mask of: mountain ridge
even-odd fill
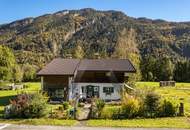
[[[64,57],[68,54],[72,53],[73,50],[79,43],[85,51],[85,57],[88,58],[92,57],[93,54],[98,52],[102,55],[106,55],[109,57],[114,52],[120,32],[125,28],[128,29],[133,28],[137,34],[136,38],[139,51],[142,58],[148,55],[152,55],[156,58],[164,56],[170,57],[173,61],[178,60],[182,60],[190,57],[190,22],[170,22],[163,20],[154,20],[146,18],[136,18],[130,17],[120,11],[115,11],[111,10],[107,11],[99,11],[94,9],[88,8],[77,10],[65,10],[56,12],[51,14],[47,14],[33,18],[31,17],[20,20],[15,21],[8,24],[0,25],[0,43],[9,47],[13,49],[18,62],[20,64],[28,62],[28,63],[37,65],[48,62],[55,57]],[[132,49],[129,46],[128,49]]]
[[[141,17],[137,17],[129,16],[125,13],[121,11],[113,10],[98,10],[91,8],[82,8],[84,9],[72,10],[66,9],[58,11],[52,13],[48,13],[34,17],[27,17],[12,21],[8,22],[9,23],[4,23],[0,24],[0,26],[9,24],[19,21],[23,21],[29,19],[34,19],[40,17],[42,17],[48,15],[53,15],[59,13],[68,12],[66,11],[71,11],[86,10],[86,9],[91,10],[105,12],[113,11],[114,12],[120,12],[129,17],[131,17],[137,19],[144,19],[152,21],[160,21],[173,23],[177,23],[190,24],[190,20],[188,21],[175,21],[158,18],[154,19],[142,16]]]

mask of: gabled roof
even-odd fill
[[[77,71],[106,71],[123,72],[129,72],[133,73],[137,71],[136,70],[132,64],[128,59],[85,59],[81,60],[77,59],[64,59],[58,58],[53,60],[48,64],[41,70],[36,74],[40,76],[43,75],[74,75],[74,72]]]
[[[80,60],[78,59],[64,59],[58,58],[53,60],[48,64],[41,70],[36,74],[38,75],[73,75],[78,64],[79,64]]]
[[[81,60],[79,67],[76,69],[79,71],[115,71],[130,72],[134,72],[136,71],[134,67],[131,62],[127,59],[92,59],[94,60],[90,59],[83,59],[85,60]]]

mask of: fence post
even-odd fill
[[[179,116],[184,116],[184,103],[180,103],[179,112]]]

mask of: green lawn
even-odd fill
[[[36,83],[28,82],[29,83],[25,83],[28,87],[28,88],[20,90],[0,90],[0,119],[3,115],[4,106],[8,105],[9,104],[9,100],[13,98],[18,94],[22,92],[29,92],[27,93],[38,92],[36,91],[40,90],[40,83]]]
[[[20,90],[4,90],[0,91],[0,123],[4,123],[21,124],[38,125],[56,125],[71,126],[76,124],[78,122],[75,120],[63,120],[43,118],[39,119],[12,119],[7,120],[2,118],[3,116],[3,114],[4,106],[9,104],[9,100],[12,98],[13,98],[18,94],[22,92],[24,92],[31,93],[36,92],[40,90],[40,83],[36,83],[31,82],[27,83],[23,83],[25,84],[29,87],[28,88]],[[54,109],[60,106],[61,105],[49,105],[50,110],[51,109]]]
[[[148,88],[154,88],[156,92],[157,92],[164,98],[166,98],[175,102],[178,104],[181,102],[183,102],[185,106],[185,117],[176,117],[166,118],[146,119],[141,119],[123,120],[91,120],[87,121],[87,125],[90,126],[112,127],[155,127],[163,128],[167,127],[168,128],[190,128],[190,121],[188,118],[190,115],[190,83],[176,83],[176,87],[159,87],[159,82],[138,82],[136,85],[137,88],[145,89]],[[107,107],[102,110],[104,111],[105,109],[106,113],[111,112],[110,109],[114,109],[109,107],[108,105]]]
[[[159,87],[159,83],[157,82],[138,82],[137,84],[137,88],[155,88],[155,92],[156,91],[165,98],[166,98],[172,101],[177,103],[178,105],[180,102],[184,103],[185,108],[185,112],[186,116],[190,116],[190,83],[176,83],[176,87]]]
[[[147,119],[140,119],[122,120],[88,120],[87,123],[88,126],[105,127],[135,127],[152,128],[190,128],[190,122],[186,119],[188,118],[182,117],[178,117],[174,118],[165,118]]]
[[[7,123],[16,124],[20,124],[35,125],[53,125],[68,126],[72,126],[78,123],[76,120],[66,120],[50,119],[43,118],[41,119],[14,119],[8,120],[0,119],[0,123]]]
[[[91,120],[87,121],[87,125],[90,126],[98,126],[119,127],[166,127],[173,128],[171,127],[180,128],[190,128],[190,122],[187,117],[188,115],[190,118],[190,83],[178,83],[177,82],[176,87],[164,87],[160,88],[158,82],[138,82],[137,84],[137,88],[143,88],[141,89],[149,88],[153,88],[165,98],[167,98],[176,102],[177,103],[183,102],[185,106],[185,117],[166,118],[146,119],[121,120]],[[23,91],[30,93],[40,90],[40,83],[24,83],[29,86],[29,87],[23,90],[13,91],[15,90],[6,90],[0,91],[0,122],[5,123],[27,124],[40,125],[65,125],[69,126],[73,125],[77,123],[77,121],[71,120],[45,119],[47,118],[37,119],[25,119],[9,120],[5,120],[1,118],[3,115],[3,110],[5,105],[9,104],[9,99],[12,98]],[[113,114],[112,110],[113,108],[108,105],[104,110],[104,111],[108,111]],[[53,109],[59,106],[57,105],[50,105],[50,108]],[[101,115],[105,117],[108,115]],[[120,106],[116,106],[114,107],[118,107]]]
[[[138,82],[136,83],[137,87],[152,87],[159,88],[159,82]],[[176,87],[179,88],[189,88],[190,90],[190,83],[176,83]]]

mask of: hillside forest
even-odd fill
[[[0,25],[0,81],[12,81],[16,82],[27,81],[34,81],[38,80],[35,73],[52,60],[53,58],[60,57],[66,58],[70,57],[75,58],[114,58],[123,59],[128,58],[135,66],[137,70],[137,73],[131,76],[133,80],[151,81],[172,80],[180,82],[190,82],[190,71],[190,22],[170,22],[162,20],[153,20],[145,18],[136,18],[130,17],[123,13],[118,11],[100,11],[92,9],[83,9],[79,10],[65,10],[57,12],[53,14],[47,14],[34,18],[28,18],[21,20],[15,21],[11,23]]]

